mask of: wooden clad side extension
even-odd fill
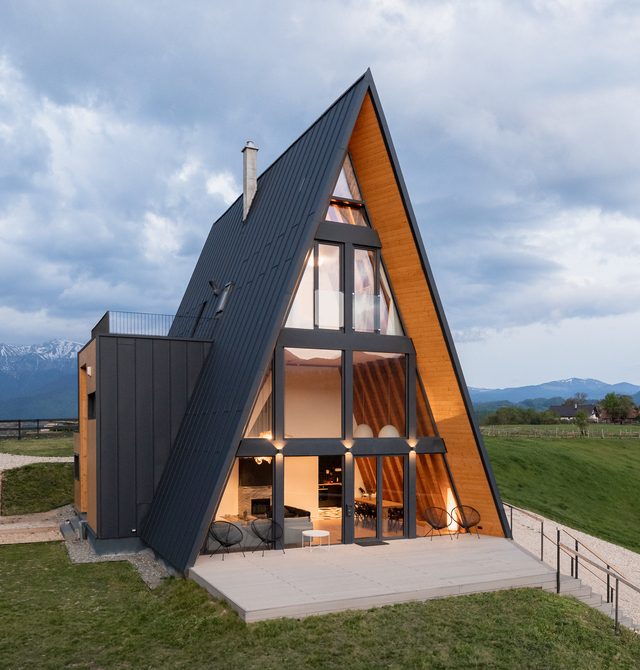
[[[89,395],[96,392],[96,340],[92,340],[78,355],[79,371],[79,434],[74,443],[77,447],[77,453],[79,457],[80,479],[75,488],[76,494],[74,498],[75,507],[80,512],[86,512],[88,521],[92,528],[96,528],[97,512],[96,485],[97,481],[96,426],[95,416],[89,419]]]
[[[406,329],[415,346],[418,367],[439,433],[444,440],[453,477],[462,503],[476,507],[481,514],[484,533],[504,537],[504,532],[467,412],[459,382],[422,264],[418,248],[414,239],[371,97],[368,93],[363,103],[349,146],[351,156],[371,221],[382,242],[382,254]]]

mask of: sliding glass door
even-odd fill
[[[398,454],[388,456],[355,456],[354,461],[354,540],[360,540],[405,537],[405,469],[406,457]]]

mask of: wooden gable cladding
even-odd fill
[[[382,242],[382,255],[408,336],[412,338],[416,350],[418,370],[423,382],[438,431],[445,443],[453,478],[462,503],[476,507],[481,514],[483,530],[488,534],[503,536],[504,532],[465,403],[462,392],[434,299],[406,211],[371,95],[366,94],[349,145],[349,150],[370,219]]]

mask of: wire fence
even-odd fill
[[[610,438],[633,439],[640,439],[640,426],[618,426],[611,424],[587,427],[582,431],[576,427],[555,426],[551,425],[545,426],[505,426],[481,426],[482,435],[486,437],[508,437],[512,438],[521,437],[555,438],[559,439],[576,438],[606,439]]]

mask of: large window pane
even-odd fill
[[[309,255],[302,278],[299,285],[286,322],[285,327],[290,328],[314,328],[314,255],[312,250]]]
[[[397,437],[406,435],[405,362],[405,354],[366,352],[353,352],[353,405],[354,437]]]
[[[285,545],[289,547],[300,547],[302,542],[302,530],[325,530],[329,532],[331,544],[341,543],[342,536],[342,456],[311,456],[309,457],[285,457],[284,462]]]
[[[273,482],[273,465],[271,457],[256,457],[254,458],[236,458],[235,462],[217,511],[215,520],[233,523],[242,530],[242,540],[233,550],[237,550],[255,547],[259,542],[251,530],[250,523],[255,520],[259,523],[269,523],[272,516]],[[220,547],[212,538],[207,538],[205,549],[211,552]]]
[[[341,286],[341,247],[337,245],[319,244],[317,253],[318,275],[318,287],[316,295],[317,324],[319,328],[332,329],[340,329],[343,324],[342,316],[343,312],[343,304]]]
[[[342,352],[331,350],[285,348],[285,438],[342,437]]]
[[[338,198],[343,198],[360,201],[362,198],[357,182],[354,170],[349,156],[347,154],[333,192],[333,195]]]
[[[382,530],[383,535],[387,537],[404,536],[404,465],[405,459],[402,455],[395,456],[382,456],[382,463],[383,480],[382,497],[383,521]]]
[[[416,417],[417,421],[417,437],[431,436],[435,436],[435,431],[430,413],[428,407],[426,398],[417,371],[416,372],[416,409],[417,413]]]
[[[325,220],[359,226],[366,226],[368,225],[366,220],[363,207],[334,203],[330,203]]]
[[[393,299],[389,283],[383,267],[381,265],[380,270],[380,332],[384,335],[404,335],[400,321]]]
[[[354,457],[354,482],[355,486],[354,495],[355,508],[354,513],[354,534],[356,539],[377,536],[377,475],[376,468],[377,462],[376,457]]]
[[[417,534],[421,536],[428,532],[429,526],[424,519],[424,513],[427,507],[439,507],[450,513],[456,505],[454,494],[442,454],[416,454],[416,500]],[[458,528],[456,523],[452,521],[447,529],[451,532],[455,532]]]
[[[272,382],[272,371],[270,367],[265,376],[252,410],[244,437],[273,439],[273,405]]]
[[[360,332],[375,332],[376,326],[376,251],[356,248],[354,252],[354,285],[353,308],[353,329]]]

